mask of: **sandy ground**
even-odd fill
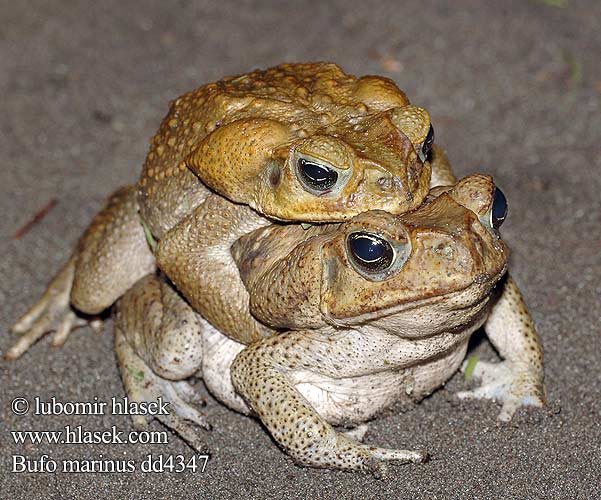
[[[60,430],[66,425],[93,430],[114,427],[124,431],[133,429],[127,416],[15,416],[9,404],[16,397],[83,401],[124,395],[112,348],[112,322],[100,336],[85,328],[74,335],[63,349],[51,349],[47,337],[17,362],[0,362],[0,436],[1,442],[0,499],[188,498],[359,499],[600,498],[601,459],[600,394],[601,201],[601,151],[599,147],[601,80],[601,2],[591,0],[483,2],[474,0],[442,1],[323,2],[65,1],[0,2],[0,125],[1,177],[0,346],[5,350],[14,340],[8,326],[38,297],[106,196],[118,186],[136,180],[151,136],[173,97],[219,77],[288,61],[333,60],[354,74],[379,73],[394,78],[415,103],[430,110],[439,140],[461,176],[477,170],[492,173],[510,201],[510,216],[502,231],[513,250],[511,269],[526,296],[544,342],[549,406],[545,411],[520,412],[509,426],[496,424],[497,405],[485,402],[459,403],[452,394],[468,385],[460,375],[412,411],[384,416],[373,423],[367,441],[385,446],[427,448],[434,458],[428,464],[393,467],[386,482],[357,474],[297,468],[277,447],[257,421],[235,414],[209,398],[207,413],[217,428],[208,438],[213,453],[204,473],[65,474],[61,473],[11,474],[11,456],[89,459],[135,460],[138,464],[149,454],[181,454],[189,458],[193,452],[174,435],[168,445],[14,445],[10,430]],[[13,234],[54,198],[58,204],[19,240]],[[482,357],[495,357],[486,340],[477,347]]]

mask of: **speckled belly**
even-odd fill
[[[367,421],[396,403],[406,403],[418,401],[444,384],[458,369],[465,356],[467,345],[467,339],[451,352],[442,357],[411,368],[387,371],[355,378],[334,379],[309,372],[295,373],[295,378],[304,380],[295,386],[325,420],[334,425],[346,425]]]

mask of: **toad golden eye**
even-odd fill
[[[376,235],[365,232],[355,232],[350,234],[347,241],[349,254],[355,265],[361,269],[370,272],[384,271],[392,265],[394,258],[394,250],[388,241]]]
[[[496,186],[495,189],[491,211],[491,225],[494,229],[498,229],[502,224],[507,216],[508,206],[506,198],[503,192]]]
[[[325,192],[332,188],[336,183],[338,179],[338,173],[334,170],[326,166],[300,157],[297,162],[297,168],[301,181],[312,190]]]

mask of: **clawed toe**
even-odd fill
[[[169,415],[175,415],[189,421],[193,422],[205,430],[211,430],[212,428],[205,415],[199,411],[190,404],[195,395],[188,391],[193,391],[192,387],[184,381],[174,382],[162,381],[165,396],[169,401],[171,410]],[[187,386],[185,390],[181,390],[183,386]]]
[[[64,345],[72,331],[82,326],[90,325],[97,329],[102,327],[102,321],[98,319],[88,320],[77,315],[70,305],[70,295],[74,272],[74,263],[72,258],[51,282],[39,301],[30,308],[12,327],[11,332],[22,335],[4,355],[6,359],[13,360],[18,358],[24,353],[39,339],[51,331],[55,332],[52,341],[52,346],[59,347]]]

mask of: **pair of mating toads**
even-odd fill
[[[361,425],[394,403],[419,400],[444,384],[463,363],[470,335],[482,325],[504,361],[497,363],[478,362],[474,374],[484,385],[458,396],[496,399],[503,404],[499,419],[508,421],[519,406],[544,404],[542,348],[516,284],[507,275],[508,250],[497,231],[506,214],[506,200],[487,175],[471,175],[457,182],[443,153],[435,145],[428,112],[413,105],[391,80],[378,76],[353,77],[333,64],[286,64],[206,85],[175,100],[153,140],[138,184],[115,192],[84,234],[70,259],[35,306],[12,327],[23,336],[5,355],[15,359],[48,330],[55,329],[54,344],[62,345],[72,329],[88,322],[78,312],[93,316],[115,304],[115,346],[126,391],[132,401],[151,401],[160,396],[171,403],[171,414],[160,419],[198,450],[204,447],[195,424],[209,428],[204,415],[191,404],[196,394],[186,379],[199,375],[216,398],[239,412],[256,415],[295,462],[310,466],[381,471],[387,461],[420,462],[426,453],[375,447],[360,443],[367,426]],[[354,427],[344,432],[332,426]]]

